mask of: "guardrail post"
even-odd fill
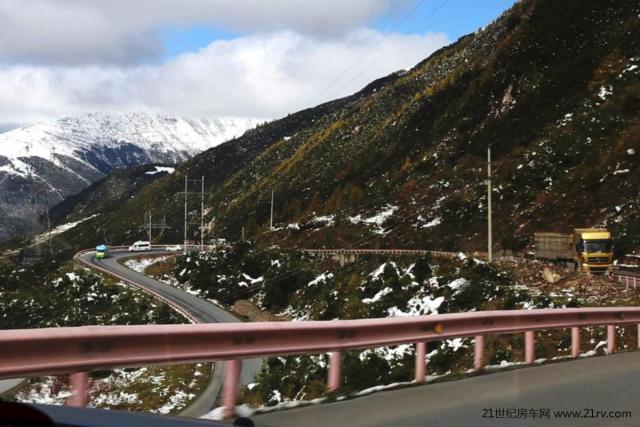
[[[329,362],[328,383],[327,387],[329,392],[335,392],[340,388],[341,384],[341,366],[342,362],[341,357],[341,352],[329,352]]]
[[[426,360],[425,362],[427,343],[425,342],[416,342],[415,365],[415,383],[422,383],[425,381],[426,371]]]
[[[239,389],[239,378],[241,367],[241,361],[236,359],[225,362],[224,371],[225,379],[223,387],[224,418],[227,419],[231,418],[235,416],[235,404]]]
[[[72,393],[67,403],[69,406],[80,407],[85,407],[88,402],[88,373],[84,372],[78,372],[70,375],[69,382],[70,388]]]
[[[474,350],[474,370],[482,370],[484,367],[484,335],[479,335],[475,337]]]
[[[615,325],[607,325],[607,352],[608,354],[612,354],[615,352],[616,348],[616,335]]]
[[[532,364],[535,359],[535,331],[525,331],[525,364]]]
[[[580,351],[580,328],[578,327],[572,327],[571,330],[571,354],[573,358],[575,358],[579,357]]]

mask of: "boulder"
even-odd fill
[[[544,267],[544,268],[541,275],[543,279],[547,282],[552,284],[556,283],[563,278],[562,277],[562,276],[557,273],[553,271],[548,267]]]

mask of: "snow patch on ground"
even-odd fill
[[[314,225],[331,226],[334,224],[335,220],[335,215],[331,214],[333,215],[329,215],[319,216],[315,217],[310,220],[310,223],[314,224]]]
[[[168,399],[170,400],[157,410],[158,413],[163,414],[168,414],[175,410],[176,407],[180,407],[184,405],[188,401],[194,398],[196,395],[192,393],[187,393],[182,390],[176,390],[173,395]]]
[[[417,296],[410,299],[407,303],[407,311],[404,311],[395,306],[387,309],[388,317],[397,317],[418,316],[430,314],[438,314],[438,309],[445,299],[441,296],[436,298],[427,295],[421,297]]]
[[[437,217],[430,221],[425,224],[423,224],[421,228],[430,228],[441,224],[442,220],[440,217]]]
[[[324,284],[328,280],[332,278],[333,278],[334,274],[329,272],[324,272],[308,283],[307,286],[311,287],[320,284]]]
[[[371,273],[370,274],[371,277],[375,279],[379,278],[379,277],[384,271],[387,265],[388,265],[392,266],[397,272],[397,266],[395,262],[391,261],[387,262],[389,263],[386,262],[382,264],[375,270]]]
[[[249,281],[251,285],[259,283],[263,281],[264,279],[264,277],[262,276],[257,278],[253,278],[245,273],[242,273],[242,277]]]
[[[466,285],[469,282],[464,278],[459,278],[454,280],[447,284],[447,286],[451,289],[455,291]]]
[[[402,344],[397,346],[389,347],[379,347],[363,350],[365,351],[360,352],[359,357],[361,361],[365,361],[370,355],[375,355],[384,359],[390,362],[402,359],[405,355],[414,355],[414,346],[411,344]]]
[[[385,287],[379,291],[371,298],[365,298],[361,301],[365,304],[371,304],[377,302],[385,296],[392,293],[393,289],[390,287]]]
[[[602,100],[606,100],[607,97],[613,93],[613,89],[610,85],[606,87],[604,85],[602,86],[601,86],[598,93],[598,97]]]
[[[80,220],[63,224],[56,227],[49,232],[46,232],[36,236],[35,239],[35,244],[42,243],[55,236],[63,233],[75,227],[80,224],[93,218],[98,216],[100,214],[95,214]]]
[[[631,171],[628,169],[624,169],[620,170],[615,170],[613,173],[613,175],[620,175],[629,173]]]
[[[398,382],[385,385],[376,386],[366,389],[360,391],[354,394],[354,396],[362,396],[370,394],[376,392],[384,390],[396,388],[404,386],[411,385],[413,382]],[[432,381],[436,376],[432,376],[428,378]]]
[[[154,175],[160,173],[166,173],[171,174],[175,171],[175,167],[167,167],[155,166],[155,170],[146,172],[145,174],[150,175]]]
[[[125,261],[124,264],[126,267],[139,273],[143,273],[148,267],[152,265],[166,260],[169,257],[159,257],[155,258],[132,259]]]
[[[348,217],[348,220],[353,224],[365,224],[374,227],[372,231],[377,234],[384,234],[385,232],[383,227],[384,223],[390,219],[399,208],[396,206],[391,205],[387,205],[385,209],[374,215],[370,217],[363,218],[361,214],[354,216]]]

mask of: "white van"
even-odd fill
[[[128,248],[129,252],[147,251],[151,251],[151,246],[149,241],[137,241],[134,243]]]

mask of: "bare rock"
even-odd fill
[[[544,268],[541,274],[543,279],[547,282],[552,284],[556,283],[562,279],[562,276],[548,268],[549,267],[544,267]]]

